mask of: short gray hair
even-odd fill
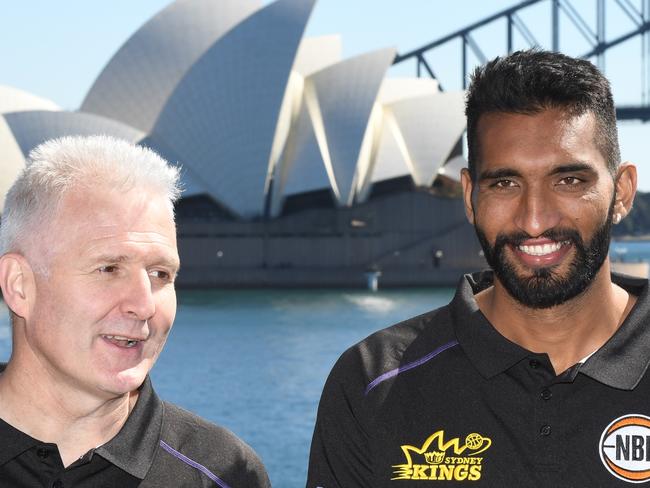
[[[47,223],[55,214],[62,197],[72,189],[97,188],[101,187],[126,191],[138,187],[151,189],[166,197],[171,208],[180,195],[178,168],[172,166],[150,149],[108,136],[74,136],[45,141],[30,152],[25,167],[6,195],[0,230],[0,255],[9,252],[25,252],[26,243],[35,238],[33,231],[39,227],[47,228]]]

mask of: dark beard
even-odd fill
[[[534,269],[531,277],[520,277],[512,263],[507,260],[505,250],[508,245],[515,247],[531,237],[524,233],[498,234],[494,246],[491,246],[481,228],[475,224],[476,233],[483,249],[486,260],[503,286],[512,297],[526,307],[538,309],[549,308],[563,303],[579,295],[589,287],[608,255],[614,206],[614,200],[612,200],[606,221],[598,228],[589,242],[585,243],[577,231],[573,229],[551,229],[538,236],[551,239],[557,242],[571,241],[576,251],[566,276],[559,276],[553,267]]]

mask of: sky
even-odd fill
[[[94,80],[119,47],[145,22],[168,4],[170,0],[23,0],[3,1],[0,30],[4,42],[0,42],[0,85],[9,85],[54,101],[65,109],[77,109]],[[305,36],[341,34],[344,58],[386,47],[395,47],[399,53],[405,53],[518,3],[514,0],[379,0],[317,0]],[[619,104],[640,104],[642,97],[641,38],[635,37],[606,56],[605,72],[612,84],[615,101]],[[650,125],[633,122],[620,122],[619,131],[623,159],[633,161],[639,168],[639,189],[650,192],[650,154],[646,143],[650,136]],[[428,59],[445,89],[461,89],[460,44],[454,42],[429,54]],[[550,47],[550,3],[545,1],[523,11],[520,16],[540,44]],[[505,51],[505,23],[494,23],[475,33],[475,40],[488,59]],[[564,14],[560,14],[561,50],[572,55],[581,55],[590,47]],[[614,1],[608,1],[606,30],[608,40],[632,29],[632,23]],[[594,0],[571,0],[590,25],[595,26]],[[402,63],[389,70],[389,76],[415,76],[414,63]],[[515,37],[515,47],[527,47],[522,37]],[[470,55],[471,63],[478,63],[478,58]],[[630,1],[640,7],[641,0]]]

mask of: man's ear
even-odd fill
[[[5,302],[11,311],[16,315],[25,319],[29,317],[31,305],[35,289],[34,276],[31,267],[27,261],[22,255],[15,253],[8,253],[0,257],[0,286]]]
[[[465,167],[461,172],[461,182],[463,190],[463,195],[465,211],[468,220],[473,226],[474,222],[474,212],[472,198],[473,184],[469,170]]]
[[[632,208],[637,186],[637,171],[635,166],[628,162],[621,164],[617,172],[616,183],[616,200],[614,204],[614,220],[617,224],[621,220],[626,217]]]

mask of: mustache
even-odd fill
[[[496,238],[494,246],[494,249],[501,249],[507,245],[518,246],[527,240],[533,238],[546,238],[557,242],[568,241],[575,243],[582,243],[582,239],[577,230],[564,228],[553,228],[555,229],[550,229],[537,236],[532,236],[524,232],[503,233],[499,233]]]

